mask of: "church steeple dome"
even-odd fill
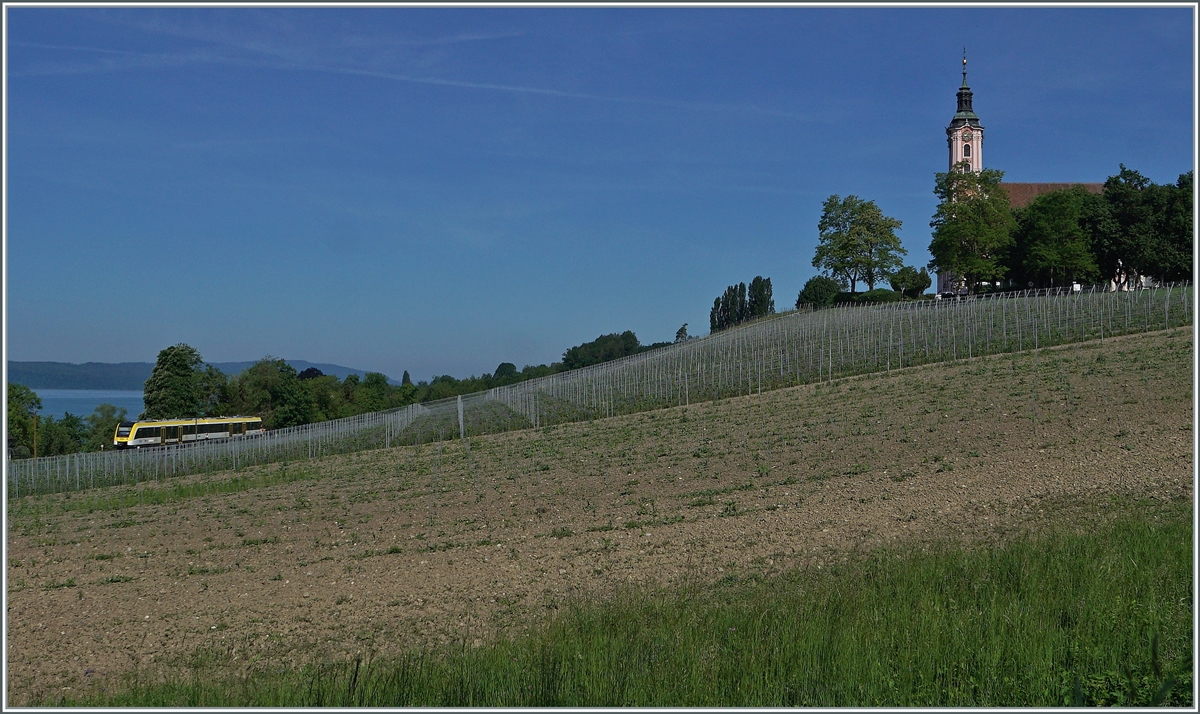
[[[962,73],[963,77],[962,84],[957,93],[957,111],[952,120],[951,126],[960,126],[967,124],[974,126],[979,126],[979,117],[973,112],[972,101],[973,94],[967,82],[967,61],[964,47],[964,54],[962,62]]]
[[[982,171],[982,150],[983,128],[972,107],[973,94],[967,82],[967,65],[966,52],[964,47],[962,66],[963,81],[957,93],[957,110],[946,130],[949,152],[949,160],[951,171],[957,166],[963,168],[966,161],[965,167],[974,172]]]

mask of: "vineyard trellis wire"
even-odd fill
[[[958,299],[906,302],[789,312],[693,340],[609,362],[462,396],[330,421],[276,430],[259,437],[149,449],[95,452],[6,462],[8,497],[77,490],[247,467],[461,436],[544,426],[711,400],[856,375],[1192,324],[1191,285],[1173,285],[1128,292],[1109,292],[1100,287],[991,294]]]

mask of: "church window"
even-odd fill
[[[964,158],[971,158],[971,145],[968,143],[963,145],[963,154]]]

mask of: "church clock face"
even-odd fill
[[[963,133],[962,137],[964,141],[971,141],[973,138],[973,134],[969,131],[967,131]]]

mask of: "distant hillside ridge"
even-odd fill
[[[34,390],[49,389],[142,390],[153,369],[153,363],[145,362],[104,363],[88,362],[81,364],[44,361],[8,361],[8,382],[24,385]],[[351,374],[364,378],[368,371],[331,364],[314,363],[303,360],[285,360],[299,372],[314,366],[326,375],[336,375],[340,380]],[[211,363],[227,375],[238,374],[255,363],[254,361]],[[397,380],[388,379],[390,384],[400,384]]]

